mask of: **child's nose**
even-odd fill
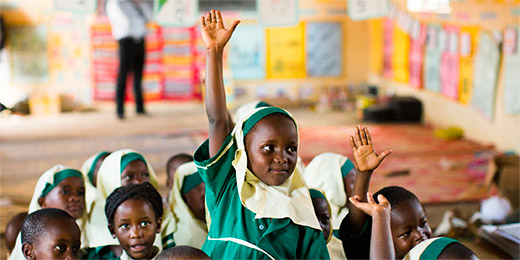
[[[287,161],[287,157],[284,153],[283,150],[282,152],[278,152],[275,157],[275,159],[274,157],[275,162],[280,163],[285,163]]]
[[[140,238],[142,236],[142,232],[141,228],[138,227],[138,226],[131,228],[131,237],[134,238]]]

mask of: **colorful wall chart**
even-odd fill
[[[369,30],[370,36],[369,34],[370,52],[370,63],[371,71],[379,74],[382,73],[383,67],[383,19],[372,19],[368,21]]]
[[[230,63],[233,73],[233,77],[238,80],[259,79],[265,78],[265,59],[266,57],[264,43],[265,45],[265,33],[263,28],[259,25],[249,25],[245,24],[239,26],[235,31],[231,39],[230,50]]]
[[[259,19],[259,23],[265,26],[292,26],[297,24],[299,20],[299,4],[297,0],[256,0]]]
[[[442,49],[441,44],[444,38],[441,37],[442,33],[442,29],[440,25],[436,24],[431,24],[427,26],[427,38],[425,56],[424,60],[423,79],[424,85],[426,89],[437,92],[440,92],[441,86],[439,74],[441,61]]]
[[[495,94],[499,64],[499,52],[497,44],[492,39],[490,35],[481,31],[479,35],[479,44],[478,51],[475,58],[474,71],[473,85],[471,105],[484,114],[488,119],[492,119],[494,116]]]
[[[504,51],[504,61],[503,66],[504,72],[503,76],[504,92],[504,104],[506,113],[513,114],[520,114],[520,50],[519,46],[520,40],[520,31],[518,26],[510,26],[504,30],[504,41],[503,45]]]
[[[408,83],[409,79],[409,61],[410,45],[410,41],[405,28],[401,26],[394,26],[393,33],[393,42],[392,63],[393,79],[397,82]]]
[[[392,57],[394,46],[393,40],[394,40],[393,32],[394,28],[394,23],[392,19],[385,18],[383,21],[383,76],[387,78],[392,78],[393,73],[392,62]]]
[[[471,98],[473,85],[473,81],[474,59],[478,45],[478,41],[479,27],[475,26],[465,26],[461,28],[460,43],[460,70],[459,79],[460,77],[459,86],[459,101],[464,104],[468,104]]]
[[[342,49],[342,27],[340,23],[336,22],[326,23],[328,22],[309,22],[306,26],[306,55],[307,75],[317,77],[323,76],[328,77],[340,77],[343,70],[342,65],[343,52]]]
[[[25,83],[46,82],[48,79],[48,72],[49,68],[48,63],[47,36],[47,31],[45,26],[13,26],[9,28],[8,46],[11,46],[11,61],[13,80],[18,83]]]
[[[412,26],[410,38],[410,46],[409,69],[409,82],[412,87],[418,88],[422,88],[422,71],[423,57],[424,45],[426,41],[426,26],[418,20],[414,20],[412,23]]]
[[[161,25],[174,26],[193,26],[198,20],[198,1],[188,0],[155,0],[154,7],[155,7],[154,14],[155,19],[157,23]]]
[[[361,20],[373,18],[387,16],[389,9],[389,0],[380,0],[376,1],[372,0],[348,0],[347,4],[348,14],[352,20]]]
[[[459,35],[460,29],[456,26],[445,26],[444,31],[446,35],[445,41],[446,47],[442,55],[441,62],[440,74],[441,84],[441,91],[444,96],[451,99],[456,100],[458,99],[459,91],[458,87],[459,85],[459,67],[460,63],[459,58]]]
[[[306,76],[305,69],[305,48],[304,43],[305,28],[303,23],[301,23],[296,26],[292,27],[270,28],[266,29],[267,62],[266,63],[266,74],[267,78],[303,78]]]

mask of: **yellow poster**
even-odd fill
[[[476,53],[478,45],[478,37],[479,27],[475,26],[465,26],[461,28],[460,41],[460,70],[459,93],[459,101],[464,104],[468,104],[471,98],[472,93],[473,79],[473,72],[474,56]]]
[[[393,75],[395,82],[408,83],[409,79],[409,55],[410,43],[409,36],[399,27],[394,25],[393,36],[394,51],[392,57],[392,61]]]
[[[300,23],[294,27],[266,28],[266,42],[267,50],[266,73],[267,78],[303,78],[306,76],[305,65],[305,47],[304,42],[305,32],[303,23]]]
[[[369,32],[370,52],[370,67],[371,71],[378,74],[382,74],[383,62],[383,24],[382,19],[372,19],[368,21]]]

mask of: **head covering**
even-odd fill
[[[436,238],[432,238],[424,241],[412,248],[404,258],[404,260],[424,260],[428,259],[430,260],[437,259],[441,253],[449,244],[453,243],[457,243],[458,241],[454,239],[446,237],[438,237]]]
[[[185,202],[182,197],[183,190],[187,190],[189,186],[192,189],[202,182],[198,182],[198,180],[202,181],[196,167],[195,162],[191,161],[183,164],[178,167],[174,175],[174,183],[169,195],[169,201],[170,209],[173,213],[175,217],[177,226],[174,234],[174,238],[176,245],[187,245],[197,248],[201,248],[206,238],[208,231],[206,224],[202,221],[195,218],[195,216],[189,207]]]
[[[110,152],[103,151],[92,155],[85,161],[80,169],[84,176],[86,193],[85,195],[86,205],[86,210],[87,214],[90,214],[91,208],[93,203],[95,199],[96,192],[96,188],[93,184],[93,180],[95,167],[100,158]]]
[[[323,190],[329,200],[331,208],[331,215],[334,230],[338,230],[344,217],[348,214],[348,210],[345,206],[347,201],[347,196],[345,190],[343,179],[343,176],[347,175],[353,168],[352,162],[346,157],[342,155],[333,153],[323,153],[318,155],[309,163],[305,169],[304,174],[305,179],[309,187]]]
[[[241,120],[242,117],[247,116],[253,111],[257,108],[266,107],[271,106],[271,105],[265,102],[259,100],[255,100],[244,104],[238,108],[233,118],[235,122]]]
[[[38,202],[39,198],[46,195],[62,181],[70,177],[79,177],[83,179],[81,172],[71,168],[59,164],[54,166],[50,169],[43,173],[38,180],[35,187],[28,210],[28,214],[29,214],[38,210],[42,208]],[[22,250],[21,233],[19,233],[16,241],[15,246],[9,259],[26,259],[23,255]],[[76,219],[76,222],[82,232],[81,236],[82,248],[88,247],[89,246],[87,237],[83,230],[85,230],[86,218],[86,213],[80,218]]]
[[[330,213],[331,210],[330,204],[328,201],[323,191],[317,190],[319,189],[314,189],[310,188],[309,191],[311,198],[311,199],[320,198],[324,199],[327,203],[328,209]],[[328,244],[330,240],[331,240],[333,231],[332,226],[331,225],[330,235],[329,233],[327,240],[326,241]]]
[[[245,135],[258,121],[267,116],[276,113],[285,114],[294,121],[293,117],[286,111],[280,108],[274,107],[262,107],[251,111],[248,115],[241,118],[236,124],[232,132],[232,135],[237,145],[237,149],[235,153],[235,158],[232,163],[236,171],[236,176],[238,192],[243,206],[256,213],[256,218],[290,218],[295,224],[300,225],[308,226],[315,229],[321,230],[313,209],[308,189],[299,167],[295,167],[295,169],[291,176],[281,185],[277,186],[272,186],[264,183],[257,178],[247,167],[247,155],[244,142]]]
[[[105,201],[109,194],[117,188],[121,186],[122,159],[128,154],[138,154],[135,150],[129,149],[123,149],[111,153],[110,155],[106,157],[98,171],[97,180],[96,196],[89,216],[89,221],[86,230],[87,236],[91,238],[89,242],[91,247],[95,247],[107,245],[115,245],[119,244],[117,240],[112,237],[107,227],[108,223],[106,218],[104,209],[105,205]],[[145,161],[150,177],[150,183],[157,189],[158,187],[156,175],[152,168],[142,155],[138,156],[132,155],[130,157]],[[129,161],[127,160],[127,164],[134,160]],[[161,242],[159,238],[159,245]]]

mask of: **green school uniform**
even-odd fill
[[[194,157],[199,172],[206,186],[206,201],[208,210],[211,217],[211,224],[208,235],[202,249],[207,254],[213,259],[310,259],[330,259],[321,230],[314,229],[307,226],[294,224],[289,218],[265,218],[255,219],[256,214],[242,205],[238,191],[235,170],[232,165],[237,147],[230,134],[215,157],[209,158],[209,140],[205,141],[196,151]]]

